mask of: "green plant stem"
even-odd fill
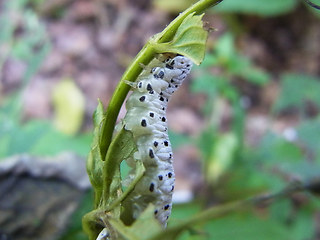
[[[174,37],[175,33],[180,25],[187,16],[192,13],[200,14],[209,8],[217,4],[223,0],[201,0],[196,3],[187,9],[182,13],[164,29],[161,33],[156,35],[152,38],[149,41],[136,57],[123,75],[118,85],[115,90],[105,114],[106,119],[103,124],[101,128],[101,133],[100,146],[102,159],[104,160],[108,149],[111,142],[114,128],[120,109],[130,89],[130,87],[122,80],[134,81],[139,75],[142,71],[140,64],[147,65],[155,56],[156,52],[153,46],[156,44],[164,43],[170,41]]]

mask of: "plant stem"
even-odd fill
[[[101,130],[100,146],[102,159],[104,160],[108,149],[110,144],[112,140],[112,136],[115,124],[121,107],[130,89],[130,87],[122,80],[134,81],[139,75],[142,71],[140,64],[146,65],[155,57],[156,52],[153,48],[154,44],[158,44],[170,41],[174,37],[175,33],[180,25],[187,16],[192,13],[200,14],[209,8],[223,1],[224,0],[201,0],[196,3],[187,9],[182,13],[173,21],[159,34],[149,40],[149,41],[136,57],[123,75],[117,87],[116,88],[107,108],[105,115],[106,120],[103,123]]]

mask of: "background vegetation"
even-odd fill
[[[208,26],[219,30],[211,33],[208,43],[208,52],[202,65],[194,68],[191,78],[177,94],[168,113],[171,138],[175,152],[177,177],[177,198],[186,191],[193,196],[193,200],[174,205],[170,224],[178,222],[210,206],[246,198],[259,194],[278,191],[294,181],[311,182],[320,179],[320,125],[319,121],[320,95],[320,82],[319,13],[297,0],[242,0],[226,0],[206,15]],[[84,157],[90,149],[92,123],[91,116],[97,104],[98,97],[106,104],[125,67],[139,50],[147,38],[159,31],[178,13],[194,2],[190,0],[169,1],[165,0],[143,1],[70,1],[12,0],[1,3],[0,26],[0,158],[26,153],[39,156],[55,155],[64,151],[72,151]],[[265,206],[259,206],[248,211],[241,210],[192,229],[179,239],[292,239],[320,239],[320,222],[319,201],[315,195],[298,193],[290,197]],[[90,210],[92,202],[91,192],[82,199],[83,204],[75,214],[62,239],[86,239],[81,230],[81,215]]]

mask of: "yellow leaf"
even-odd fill
[[[71,79],[65,79],[58,84],[55,88],[53,92],[53,100],[54,108],[55,112],[54,123],[57,129],[64,133],[69,135],[73,135],[78,132],[82,124],[83,120],[84,113],[85,107],[85,100],[83,95],[81,91]]]

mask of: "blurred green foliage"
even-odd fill
[[[60,152],[65,151],[72,151],[82,156],[86,156],[90,148],[90,143],[92,138],[91,134],[83,134],[76,136],[69,136],[57,130],[51,122],[43,120],[32,120],[25,123],[21,123],[21,104],[18,98],[13,98],[7,99],[6,103],[3,103],[0,109],[0,159],[11,155],[25,153],[44,156],[51,155],[55,155]]]
[[[309,10],[313,12],[315,16],[320,16],[319,10],[313,8],[305,3],[301,0],[240,0],[225,0],[212,9],[212,13],[235,14],[244,14],[255,15],[263,17],[273,17],[286,14],[291,12],[300,5],[306,5]],[[178,13],[182,11],[189,6],[198,0],[177,0],[173,1],[169,0],[152,0],[155,7],[166,11],[174,13]],[[319,6],[319,1],[312,1]]]
[[[308,105],[312,105],[319,109],[320,107],[320,78],[299,74],[290,73],[282,76],[281,81],[281,87],[282,91],[276,103],[273,108],[274,113],[279,113],[285,110],[296,110],[302,116],[306,116],[307,114],[306,110],[308,109]]]
[[[50,43],[49,43],[44,25],[40,22],[36,13],[29,8],[27,8],[28,0],[22,0],[18,1],[5,1],[3,4],[3,10],[0,16],[0,70],[1,72],[4,62],[9,58],[17,59],[27,63],[27,69],[22,80],[23,82],[21,89],[27,84],[31,77],[38,69],[43,60],[50,49]]]
[[[28,7],[29,0],[22,0],[18,1],[5,1],[0,19],[0,71],[4,63],[9,59],[16,59],[27,64],[26,70],[24,73],[21,86],[9,96],[0,99],[0,158],[2,158],[16,154],[26,153],[40,155],[54,155],[62,151],[73,151],[85,157],[90,149],[91,134],[85,134],[77,136],[68,136],[56,129],[51,122],[43,120],[33,120],[23,123],[21,114],[22,106],[22,93],[32,77],[38,69],[50,50],[50,44],[44,24],[40,21],[37,15],[32,9]],[[17,34],[17,31],[22,33]]]
[[[298,5],[299,1],[297,0],[258,0],[260,1],[254,0],[244,0],[240,1],[236,0],[225,0],[214,9],[214,11],[228,13],[235,13],[254,14],[264,16],[271,16],[283,14],[291,11]]]
[[[258,0],[260,1],[254,0],[225,0],[212,10],[212,11],[220,13],[237,13],[258,15],[267,17],[268,16],[274,16],[287,13],[291,11],[298,6],[299,0]],[[164,9],[171,12],[177,12],[181,11],[187,7],[191,4],[196,2],[196,0],[179,0],[175,1],[167,0],[153,0],[154,5],[159,8]]]

